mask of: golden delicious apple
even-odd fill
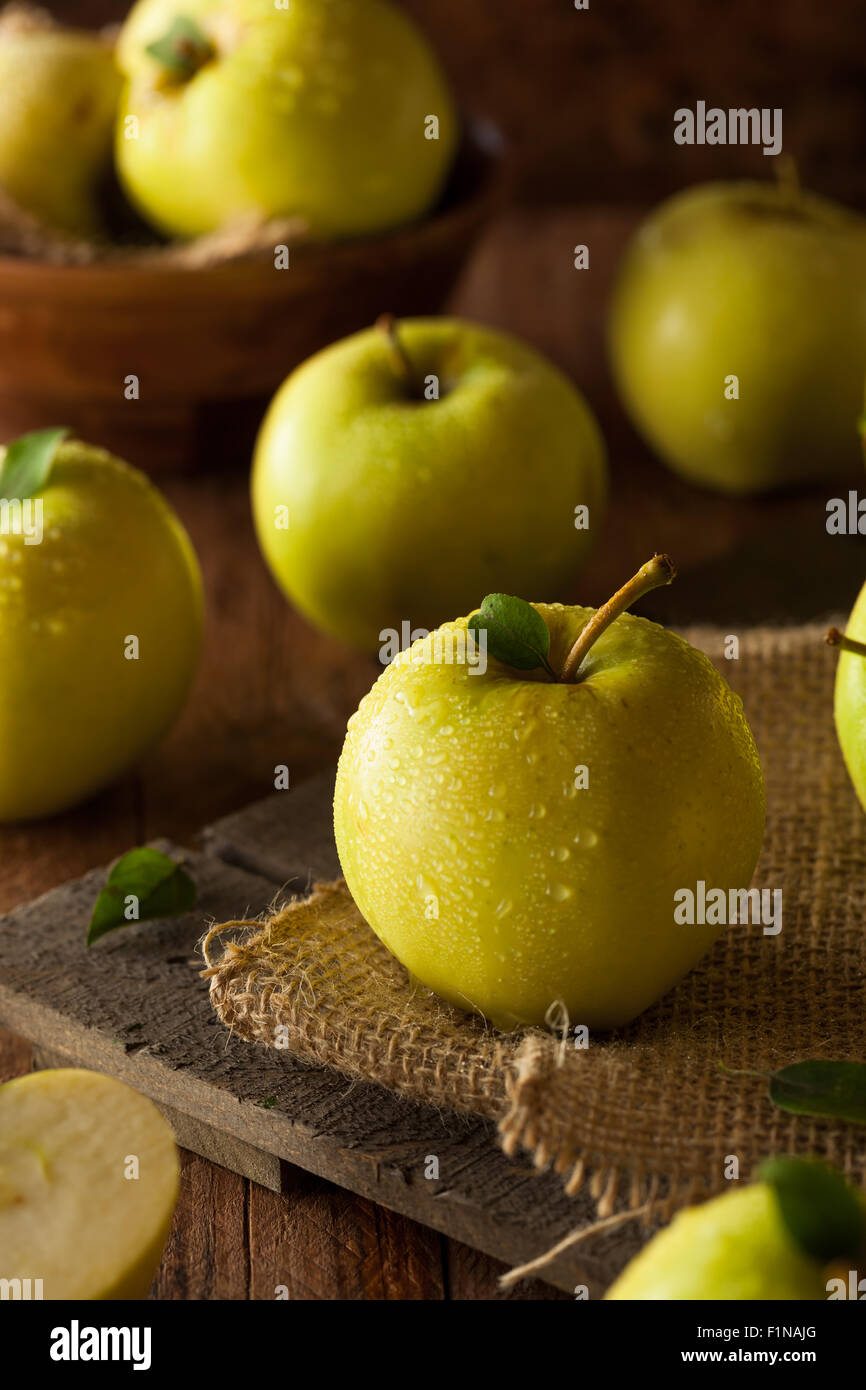
[[[815,1160],[781,1156],[761,1166],[760,1179],[747,1187],[734,1183],[724,1195],[680,1212],[669,1225],[653,1237],[608,1290],[606,1298],[613,1301],[770,1300],[818,1300],[860,1298],[866,1224],[866,1203],[861,1192],[847,1184],[839,1172]]]
[[[334,807],[336,843],[348,888],[369,925],[416,979],[458,1007],[480,1012],[500,1028],[543,1023],[553,1003],[564,1004],[571,1022],[605,1030],[625,1024],[669,990],[705,953],[723,928],[709,921],[682,926],[675,915],[676,894],[699,883],[727,892],[748,887],[762,844],[765,796],[758,754],[740,702],[705,656],[663,627],[621,610],[634,596],[670,576],[669,562],[658,556],[601,610],[546,604],[524,605],[550,647],[543,665],[521,670],[488,654],[485,663],[470,660],[466,617],[450,623],[395,657],[350,720],[338,768]]]
[[[121,80],[110,45],[96,35],[59,28],[47,21],[14,11],[0,18],[0,183],[16,204],[46,224],[80,237],[92,237],[103,229],[99,203],[100,186],[109,170]]]
[[[128,80],[116,141],[116,161],[128,194],[152,224],[174,236],[189,237],[210,232],[243,215],[298,217],[317,240],[367,235],[420,218],[439,197],[454,158],[459,125],[449,87],[429,44],[398,5],[381,0],[137,0],[123,28],[117,52]]]
[[[729,493],[755,493],[791,485],[857,475],[860,468],[856,424],[866,370],[866,218],[828,201],[785,184],[721,183],[691,188],[666,202],[642,225],[624,259],[611,308],[612,360],[622,397],[638,428],[663,461],[689,481]]]
[[[318,353],[291,374],[272,401],[257,441],[252,480],[253,508],[259,542],[273,574],[291,601],[314,623],[350,644],[373,651],[404,626],[433,628],[489,591],[542,592],[565,599],[603,524],[608,487],[604,444],[591,408],[570,380],[533,348],[510,335],[461,320],[432,318],[405,321],[358,333]]]
[[[180,520],[154,485],[140,472],[100,449],[78,442],[61,443],[44,484],[26,499],[2,497],[5,468],[0,474],[0,781],[0,821],[43,817],[76,804],[122,775],[163,735],[183,705],[197,665],[202,633],[202,586],[195,553]]]

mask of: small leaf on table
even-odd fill
[[[182,915],[192,909],[196,901],[196,888],[192,879],[175,860],[155,849],[146,847],[134,849],[125,855],[114,865],[94,907],[87,938],[88,948],[103,936],[134,921],[162,919]]]

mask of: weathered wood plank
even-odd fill
[[[333,834],[333,801],[334,773],[329,771],[316,775],[297,788],[273,794],[206,827],[200,837],[203,846],[210,854],[269,879],[292,894],[304,892],[314,881],[333,879],[341,874]]]
[[[171,922],[133,924],[86,951],[85,924],[105,872],[96,871],[0,919],[4,964],[0,990],[0,1021],[56,1056],[118,1076],[182,1119],[180,1140],[257,1180],[276,1181],[273,1159],[281,1161],[280,1182],[286,1182],[286,1164],[296,1165],[511,1264],[529,1258],[592,1215],[590,1199],[568,1200],[555,1174],[536,1174],[503,1157],[490,1125],[409,1102],[371,1084],[352,1084],[335,1072],[246,1044],[224,1031],[212,1011],[195,950],[203,919],[258,912],[273,898],[274,882],[210,855],[191,854],[188,864],[201,889],[197,912]],[[567,1288],[584,1281],[599,1290],[615,1271],[607,1258],[582,1249],[580,1260],[568,1259],[551,1276]],[[328,796],[321,784],[289,803],[282,801],[279,834],[296,834],[295,849],[304,858],[302,827],[316,825],[307,798]],[[433,1153],[439,1158],[439,1180],[425,1177],[426,1159]],[[413,1275],[417,1289],[428,1288],[435,1269]],[[287,864],[287,879],[303,860]],[[207,1222],[198,1231],[203,1237],[214,1228]],[[283,817],[296,827],[286,832]]]

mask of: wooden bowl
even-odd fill
[[[249,463],[253,438],[268,400],[292,368],[316,350],[349,333],[371,325],[382,311],[404,316],[434,313],[442,308],[479,235],[499,201],[504,182],[503,144],[498,131],[487,123],[467,122],[462,147],[445,197],[436,212],[421,223],[368,240],[291,248],[290,269],[276,270],[272,251],[260,252],[219,265],[191,269],[150,257],[146,262],[123,261],[61,266],[22,257],[0,256],[0,441],[7,441],[31,429],[67,424],[79,437],[109,449],[146,470]],[[125,379],[133,374],[139,380],[139,399],[125,399]]]

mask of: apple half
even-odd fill
[[[59,1069],[28,1074],[0,1086],[0,1276],[15,1298],[24,1296],[11,1281],[20,1281],[31,1297],[79,1300],[144,1299],[160,1261],[178,1194],[179,1161],[171,1129],[151,1102],[118,1080],[85,1070]]]

